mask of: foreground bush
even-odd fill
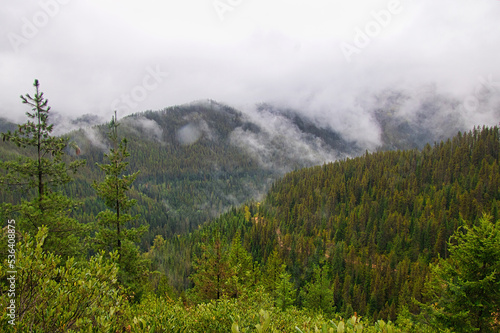
[[[118,329],[124,327],[128,310],[128,303],[120,294],[120,290],[116,283],[117,267],[116,263],[104,260],[102,254],[92,257],[87,261],[76,262],[73,258],[68,259],[64,265],[60,265],[61,257],[43,250],[43,245],[47,235],[47,228],[42,227],[34,238],[26,235],[24,241],[18,243],[16,250],[15,281],[15,321],[10,323],[11,318],[6,311],[1,313],[1,332],[114,332]],[[12,293],[7,278],[13,269],[6,260],[0,268],[1,293],[0,300],[2,305],[10,303]],[[116,254],[111,256],[116,259]]]

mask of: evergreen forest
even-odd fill
[[[0,171],[2,232],[0,239],[0,269],[1,331],[6,332],[420,332],[498,332],[500,325],[500,128],[480,126],[438,142],[415,147],[361,153],[360,148],[331,131],[320,129],[288,112],[287,119],[303,132],[301,138],[338,158],[334,161],[318,165],[313,155],[291,153],[285,133],[273,137],[236,110],[214,102],[149,111],[121,119],[115,114],[107,124],[79,129],[62,136],[54,135],[50,107],[36,79],[33,93],[20,96],[28,111],[26,123],[15,125],[1,122]],[[238,135],[262,139],[273,149],[259,150],[257,156],[248,157],[259,146],[245,147],[234,130]],[[387,140],[385,147],[399,148]],[[398,137],[385,130],[384,137]]]

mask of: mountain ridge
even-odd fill
[[[138,213],[142,214],[141,220],[150,224],[151,228],[141,246],[148,248],[157,234],[167,237],[191,231],[203,222],[215,218],[221,213],[250,200],[260,200],[267,192],[272,183],[291,171],[324,163],[358,156],[363,153],[366,149],[312,116],[304,116],[303,112],[289,108],[283,108],[264,103],[257,105],[255,112],[242,112],[230,106],[211,100],[203,100],[155,111],[146,111],[129,115],[120,119],[119,136],[127,138],[131,155],[129,171],[141,170],[131,194],[139,203]],[[95,163],[101,163],[110,146],[107,136],[106,123],[94,124],[101,119],[92,115],[84,115],[69,122],[56,115],[56,128],[85,125],[66,134],[79,146],[79,157],[72,149],[67,152],[75,158],[87,159],[87,166],[77,174],[75,183],[70,185],[67,191],[77,194],[84,204],[78,214],[84,217],[84,221],[91,222],[99,211],[104,208],[98,200],[91,185],[103,176]],[[420,135],[421,127],[408,132],[410,124],[400,117],[391,116],[389,104],[379,110],[378,119],[388,139],[380,149],[419,148],[418,142],[424,137],[433,137]],[[5,121],[0,121],[11,129],[14,125]]]

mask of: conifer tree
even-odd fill
[[[500,311],[500,222],[492,223],[489,216],[483,216],[477,226],[464,226],[462,230],[458,230],[451,239],[449,252],[450,256],[447,260],[441,259],[438,264],[432,267],[430,278],[426,286],[426,294],[429,300],[428,306],[421,304],[436,326],[450,328],[455,332],[498,332],[499,328],[498,318]]]
[[[229,260],[230,266],[233,271],[232,289],[233,296],[237,298],[241,296],[251,285],[253,281],[253,275],[257,273],[253,268],[253,261],[251,256],[241,243],[241,237],[239,232],[234,237],[229,250]]]
[[[331,286],[331,280],[329,276],[329,266],[326,265],[322,267],[316,266],[315,265],[312,280],[301,290],[301,294],[303,301],[303,305],[308,308],[321,311],[326,314],[332,314],[335,309],[334,306],[334,292]]]
[[[282,271],[279,276],[279,278],[276,282],[276,304],[283,312],[288,308],[294,304],[295,300],[296,289],[295,289],[292,281],[291,280],[291,275],[285,270],[286,266],[283,263]]]
[[[268,291],[275,301],[277,298],[277,288],[276,288],[280,281],[280,277],[282,273],[285,273],[286,266],[283,262],[279,255],[278,251],[275,249],[268,258],[265,266],[263,270],[263,276],[262,283],[266,291]]]
[[[190,279],[194,282],[194,287],[192,293],[196,301],[207,301],[213,299],[218,300],[224,297],[230,296],[232,287],[231,285],[235,272],[230,268],[228,251],[224,250],[218,230],[208,245],[202,245],[203,252],[200,257],[194,257],[193,262],[194,273],[191,274]]]
[[[32,235],[36,234],[39,228],[43,225],[48,227],[49,233],[44,245],[46,250],[54,252],[65,258],[84,253],[82,243],[80,239],[88,228],[68,215],[77,203],[56,190],[71,181],[70,172],[76,173],[77,169],[86,162],[82,160],[77,160],[67,164],[63,158],[69,142],[68,138],[52,136],[53,124],[49,124],[49,118],[50,108],[40,89],[39,80],[34,80],[35,96],[28,94],[21,96],[22,103],[31,107],[31,111],[26,112],[29,121],[21,125],[13,132],[2,133],[2,140],[11,142],[21,148],[26,149],[26,157],[0,163],[0,168],[5,171],[0,176],[0,184],[10,190],[20,190],[25,197],[32,197],[31,201],[22,199],[20,204],[15,205],[3,204],[6,214],[19,213],[19,229]],[[76,146],[78,156],[79,150]]]
[[[128,198],[127,193],[139,172],[124,176],[128,164],[126,160],[130,155],[127,149],[127,139],[122,139],[118,145],[118,125],[116,113],[109,125],[110,130],[109,136],[113,146],[105,156],[109,159],[109,164],[97,164],[100,169],[104,171],[106,175],[104,181],[100,183],[94,182],[94,187],[109,209],[98,213],[98,229],[95,235],[94,241],[96,245],[96,249],[111,252],[117,251],[119,258],[119,272],[118,277],[119,281],[134,292],[141,292],[147,272],[146,260],[141,257],[137,245],[142,235],[148,228],[147,224],[136,228],[129,227],[130,223],[140,217],[129,214],[129,209],[136,204],[135,200]]]

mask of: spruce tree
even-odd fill
[[[229,263],[233,273],[231,284],[232,286],[232,296],[237,298],[246,293],[251,286],[253,282],[254,275],[259,273],[254,268],[254,264],[251,256],[241,243],[241,236],[239,232],[237,232],[231,244],[229,251]]]
[[[329,265],[325,265],[322,267],[316,266],[314,267],[312,280],[305,285],[301,292],[304,307],[316,310],[320,310],[325,314],[331,315],[335,310],[334,303],[334,292],[331,283]]]
[[[230,267],[229,254],[224,248],[220,238],[220,234],[217,230],[209,245],[203,244],[202,247],[203,252],[200,257],[194,256],[193,263],[194,272],[189,276],[195,285],[192,290],[192,294],[194,301],[201,302],[208,301],[213,299],[218,300],[231,295],[233,287],[231,283],[234,280],[235,274],[234,270]]]
[[[276,298],[275,302],[277,307],[284,311],[295,303],[295,298],[296,290],[292,281],[292,276],[285,270],[287,265],[283,264],[282,267],[282,271],[279,276],[279,278],[275,285],[276,291]]]
[[[500,310],[500,222],[492,223],[489,216],[483,216],[477,226],[465,226],[457,231],[451,239],[449,246],[450,257],[446,259],[441,259],[437,265],[433,265],[429,280],[426,286],[426,295],[429,300],[427,305],[421,304],[426,313],[434,324],[439,328],[447,327],[456,332],[498,332],[500,326],[498,322]]]
[[[94,182],[94,187],[109,209],[98,213],[98,228],[94,238],[95,249],[110,252],[117,252],[119,257],[118,261],[119,267],[118,280],[133,293],[142,293],[147,275],[147,261],[141,257],[137,244],[144,233],[148,228],[147,224],[136,228],[129,227],[131,222],[138,219],[139,215],[132,216],[128,211],[136,204],[136,200],[128,198],[127,194],[139,173],[138,171],[129,175],[124,175],[129,163],[125,160],[131,155],[127,150],[127,139],[123,139],[118,143],[118,125],[116,113],[109,124],[109,137],[113,146],[105,156],[109,159],[109,164],[97,164],[99,168],[105,172],[105,179],[100,183]]]
[[[3,204],[4,215],[13,214],[17,218],[19,231],[26,232],[34,236],[43,225],[48,227],[49,233],[44,244],[45,250],[53,252],[60,255],[64,258],[84,253],[81,238],[87,232],[88,228],[69,216],[72,209],[77,205],[75,201],[58,192],[60,188],[72,180],[69,173],[76,173],[77,169],[86,162],[82,160],[77,160],[67,164],[64,157],[69,142],[68,138],[52,136],[53,124],[49,124],[50,108],[40,89],[39,80],[34,81],[35,93],[34,97],[28,94],[21,96],[22,103],[31,107],[31,111],[26,112],[29,121],[21,125],[13,132],[2,133],[2,142],[12,142],[18,147],[24,149],[25,153],[16,160],[0,162],[0,169],[4,170],[0,177],[0,184],[8,190],[20,191],[25,198],[31,198],[31,202],[23,198],[19,204]],[[76,146],[78,155],[79,150]]]
[[[263,269],[263,274],[262,283],[266,291],[272,295],[273,299],[277,299],[276,290],[276,286],[280,280],[280,275],[285,271],[286,265],[284,265],[283,261],[280,257],[278,252],[275,248],[267,260],[267,261]]]

